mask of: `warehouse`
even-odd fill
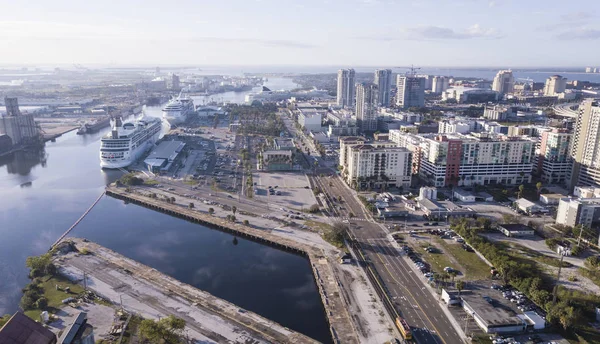
[[[185,143],[178,141],[162,141],[159,145],[155,147],[144,161],[146,166],[149,171],[155,173],[160,172],[164,172],[168,171],[171,167],[173,163],[185,146]]]

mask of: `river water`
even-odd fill
[[[70,235],[89,239],[189,284],[204,290],[323,342],[331,342],[324,312],[312,274],[308,260],[299,256],[240,238],[234,244],[234,236],[105,196]],[[78,136],[73,132],[65,134],[54,142],[48,142],[43,152],[18,152],[0,159],[0,314],[11,313],[17,309],[22,287],[28,282],[25,257],[44,253],[57,238],[76,221],[102,191],[105,185],[120,177],[121,172],[100,170],[98,154],[101,136],[107,132],[108,128],[97,134]],[[233,102],[243,98],[247,92],[235,93],[221,95]],[[146,113],[156,116],[160,115],[160,107],[151,107]],[[295,86],[289,80],[281,79],[280,85]]]

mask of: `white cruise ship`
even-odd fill
[[[195,111],[193,100],[189,97],[180,93],[177,98],[172,98],[163,109],[163,119],[172,125],[176,125],[182,123],[186,121],[187,117]]]
[[[268,88],[263,86],[260,92],[247,94],[245,97],[245,102],[248,104],[252,104],[253,101],[265,101],[269,102],[285,100],[294,97],[302,99],[312,99],[316,98],[321,99],[330,99],[334,97],[329,96],[327,90],[319,90],[315,88],[308,90],[301,90],[293,91],[283,90],[273,91]]]
[[[159,118],[151,117],[147,117],[143,116],[134,122],[130,122],[122,123],[121,117],[116,119],[112,122],[112,130],[101,139],[100,154],[100,164],[101,168],[113,169],[127,167],[136,160],[145,152],[152,147],[158,139],[161,133],[162,123]]]

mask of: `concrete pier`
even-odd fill
[[[340,287],[335,278],[332,264],[337,264],[333,257],[328,257],[321,249],[311,246],[262,230],[236,223],[176,204],[170,204],[158,199],[154,199],[132,192],[127,192],[125,188],[110,186],[106,190],[107,195],[191,221],[256,241],[299,254],[304,255],[309,259],[330,327],[331,334],[335,343],[353,344],[359,342],[358,337],[347,310],[347,306],[342,298]]]
[[[77,280],[98,294],[118,305],[122,304],[127,311],[137,313],[145,318],[158,318],[172,315],[186,320],[187,336],[205,342],[228,343],[316,343],[319,342],[249,311],[241,309],[237,306],[165,275],[156,270],[125,257],[111,250],[84,239],[70,238],[58,246],[60,248],[70,241],[79,252],[59,253],[54,261],[61,273],[72,279]]]

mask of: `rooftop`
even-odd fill
[[[181,151],[185,145],[185,143],[178,141],[163,141],[156,147],[152,151],[149,155],[147,159],[169,159],[173,160],[177,155]]]
[[[530,231],[531,231],[535,230],[531,227],[521,224],[500,224],[502,225],[498,225],[498,226],[503,228],[510,232]]]
[[[5,344],[51,344],[56,343],[56,338],[54,334],[39,323],[38,323],[26,316],[20,312],[16,312],[0,330],[0,343]]]
[[[473,294],[463,293],[461,296],[463,303],[467,303],[474,313],[489,327],[493,327],[517,325],[523,324],[523,320],[520,319],[510,311],[506,310],[503,305],[493,298],[491,299],[496,301],[497,306],[495,306],[478,294]]]

